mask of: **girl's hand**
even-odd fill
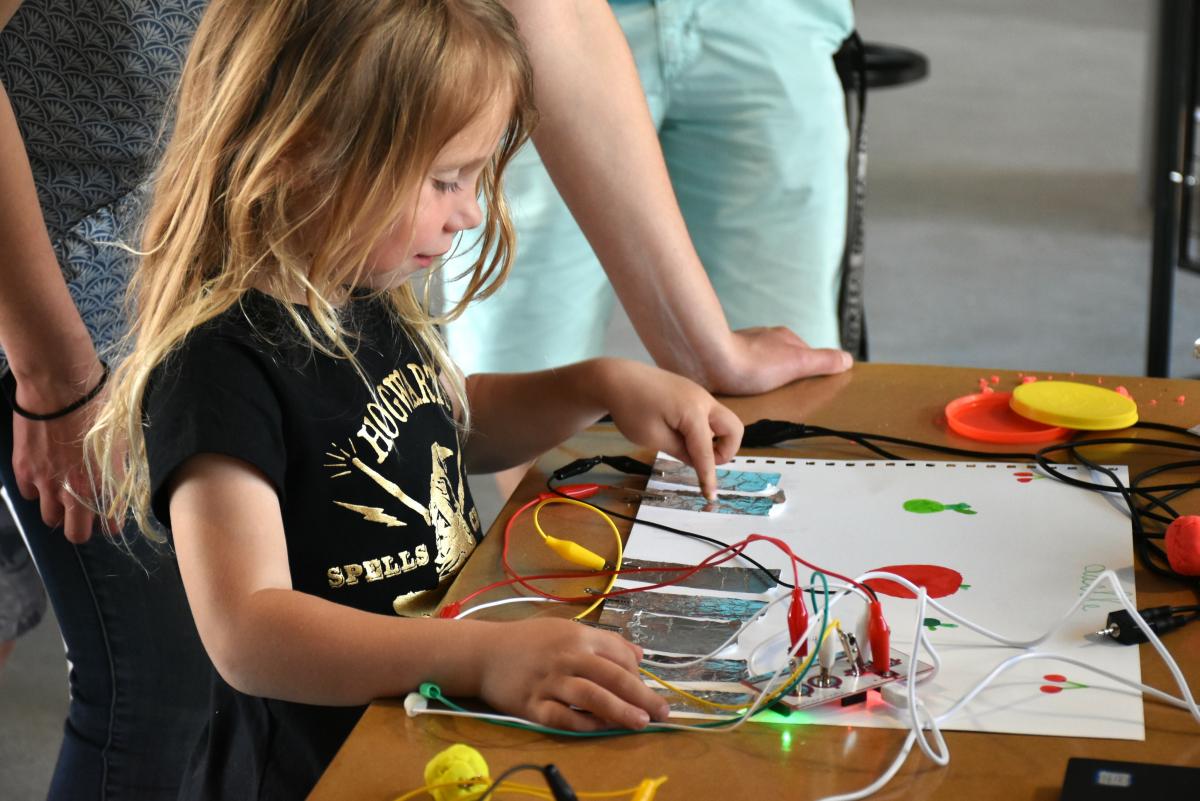
[[[480,650],[484,661],[479,696],[496,708],[553,728],[587,731],[616,727],[641,730],[652,720],[665,721],[669,713],[667,702],[642,682],[637,670],[642,650],[611,632],[601,631],[576,622],[554,618],[540,618],[519,622],[494,624],[487,647]]]
[[[701,491],[708,499],[715,499],[717,485],[714,466],[732,459],[741,443],[743,425],[734,413],[714,399],[706,390],[690,380],[658,368],[638,362],[614,359],[602,359],[597,361],[601,399],[619,430],[634,443],[663,451],[693,467],[697,473]]]

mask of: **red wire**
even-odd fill
[[[727,561],[739,554],[741,549],[732,551],[718,561],[713,561],[725,551],[736,548],[739,544],[716,551],[696,566],[623,568],[616,571],[593,571],[585,573],[566,573],[523,576],[512,567],[508,556],[513,526],[522,513],[542,501],[556,496],[546,493],[541,493],[517,509],[506,523],[502,549],[502,562],[505,572],[512,578],[493,583],[475,591],[458,602],[460,605],[490,590],[515,583],[540,596],[563,602],[593,601],[599,596],[557,596],[529,583],[530,581],[569,578],[582,578],[605,575],[645,572],[678,572],[683,574],[672,581],[666,581],[635,588],[627,588],[606,593],[604,597],[658,588],[679,582],[707,567]]]
[[[543,492],[521,506],[510,517],[505,526],[502,549],[502,562],[504,570],[511,578],[492,583],[473,592],[456,603],[458,608],[469,601],[493,589],[517,583],[536,595],[560,602],[573,603],[593,601],[600,597],[605,598],[655,589],[679,583],[704,569],[722,564],[742,554],[751,543],[761,541],[773,544],[790,558],[793,570],[793,583],[799,587],[797,563],[852,585],[874,599],[873,591],[859,582],[841,574],[821,568],[795,555],[788,544],[779,538],[755,533],[736,543],[724,546],[693,566],[671,566],[624,568],[614,571],[600,571],[546,574],[523,576],[514,569],[509,561],[509,548],[512,530],[517,520],[524,512],[544,500],[556,497],[553,493]],[[614,572],[618,574],[649,572],[677,572],[682,574],[669,580],[634,587],[617,589],[600,595],[568,596],[555,595],[530,583],[536,580],[553,580],[599,576],[611,576]],[[581,485],[576,489],[581,497],[589,497],[599,490],[599,485]]]

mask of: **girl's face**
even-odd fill
[[[500,139],[508,125],[510,105],[498,102],[451,139],[438,155],[429,174],[424,180],[419,191],[415,215],[405,213],[373,248],[368,259],[371,287],[378,289],[396,286],[421,269],[427,268],[452,247],[455,235],[482,223],[482,212],[478,202],[478,181],[484,169],[498,149]]]

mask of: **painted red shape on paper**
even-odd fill
[[[1055,694],[1064,690],[1081,689],[1087,688],[1089,686],[1084,684],[1070,680],[1065,676],[1061,674],[1045,674],[1042,679],[1055,683],[1051,685],[1042,685],[1038,688],[1042,693],[1049,694]]]
[[[930,598],[941,598],[954,594],[962,585],[962,575],[953,569],[935,565],[893,565],[874,569],[877,571],[897,574],[918,586],[925,587]],[[915,594],[899,583],[885,579],[874,578],[864,581],[866,585],[879,594],[900,598],[914,598]]]

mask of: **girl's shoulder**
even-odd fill
[[[323,334],[321,327],[306,306],[288,303],[256,290],[250,290],[226,310],[189,331],[159,366],[158,372],[169,374],[185,371],[217,374],[235,367],[254,367],[265,373],[307,374],[346,370],[357,376],[355,368]],[[353,300],[340,316],[339,322],[346,334],[346,345],[364,365],[397,361],[423,361],[414,339],[383,301],[373,300]]]

